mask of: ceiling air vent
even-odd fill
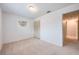
[[[50,13],[52,11],[48,11],[45,13]]]

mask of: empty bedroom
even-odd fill
[[[73,54],[78,55],[79,53],[79,10],[78,12],[79,8],[79,4],[77,3],[0,3],[0,55],[71,55]]]

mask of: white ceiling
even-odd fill
[[[26,16],[25,17],[33,19],[43,15],[46,14],[47,11],[52,11],[52,12],[61,8],[63,8],[67,6],[72,5],[71,3],[35,3],[35,6],[38,7],[38,11],[35,13],[30,12],[26,6],[29,4],[27,3],[0,3],[0,7],[1,7],[3,12],[11,13],[22,16]]]

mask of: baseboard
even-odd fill
[[[54,41],[50,41],[41,39],[39,39],[49,43],[50,44],[57,45],[55,46],[63,47],[63,46],[62,42],[61,44]]]
[[[67,36],[67,38],[74,40],[74,39],[78,40],[78,37],[72,36]]]
[[[12,41],[8,42],[4,42],[3,44],[6,44],[16,42],[23,40],[35,38],[33,37],[28,37],[30,38],[25,38]]]

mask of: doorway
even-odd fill
[[[40,39],[40,20],[35,20],[34,23],[34,37],[38,39]]]
[[[71,12],[68,13],[64,14],[63,15],[63,38],[64,40],[63,41],[64,45],[67,45],[71,43],[77,42],[79,39],[79,29],[78,31],[79,27],[79,11],[75,11]]]

